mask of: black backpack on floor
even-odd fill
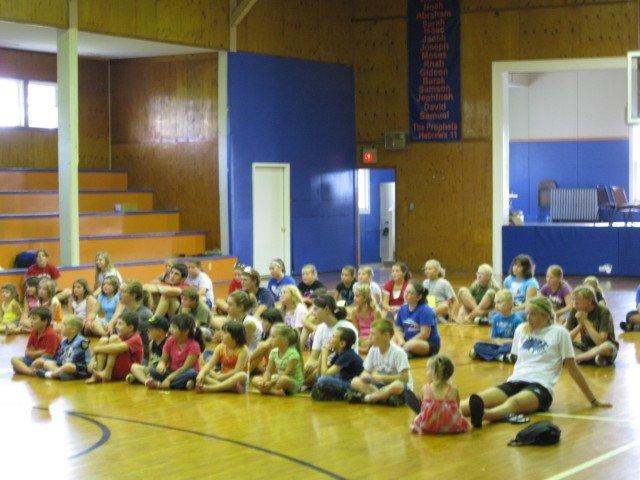
[[[509,446],[532,445],[543,445],[541,446],[552,445],[558,443],[560,439],[561,430],[553,423],[546,421],[542,421],[531,424],[518,432],[515,439],[511,440],[508,444]]]

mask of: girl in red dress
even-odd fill
[[[459,391],[448,382],[454,371],[454,366],[451,360],[443,355],[436,355],[427,362],[427,383],[424,387],[420,413],[416,416],[411,425],[412,432],[419,434],[444,433],[457,433],[466,432],[470,427],[468,422],[462,415],[459,408]]]

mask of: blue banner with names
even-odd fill
[[[412,141],[433,142],[460,141],[461,136],[460,60],[460,17],[458,0],[408,0],[408,46],[410,130]]]

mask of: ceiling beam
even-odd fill
[[[249,12],[254,5],[259,0],[243,0],[232,10],[230,17],[230,27],[237,27],[242,20]]]

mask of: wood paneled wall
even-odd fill
[[[462,142],[445,144],[413,143],[407,150],[399,152],[379,150],[380,167],[396,167],[398,231],[397,256],[416,268],[429,257],[436,257],[450,272],[471,272],[479,263],[491,260],[491,62],[497,60],[610,56],[621,56],[638,45],[637,2],[544,0],[461,0],[462,134]],[[356,0],[354,8],[354,65],[356,77],[356,108],[357,138],[360,143],[380,141],[384,131],[408,130],[406,22],[406,2],[387,2],[383,0]],[[416,207],[411,211],[408,204],[413,203]]]
[[[352,33],[351,16],[354,3],[350,0],[260,0],[253,7],[237,28],[238,50],[265,54],[339,63],[352,64]]]
[[[108,168],[109,160],[108,91],[108,61],[80,58],[79,63],[79,162],[80,168]],[[57,130],[20,128],[0,129],[0,167],[57,168]],[[56,81],[56,56],[51,54],[5,49],[0,49],[0,76],[54,82]]]
[[[65,29],[68,25],[68,0],[0,0],[0,19],[4,20],[53,26]]]
[[[208,229],[207,248],[219,247],[218,135],[217,116],[217,55],[196,55],[165,58],[112,61],[111,69],[112,99],[112,150],[114,167],[129,170],[129,188],[153,188],[156,208],[180,208],[181,229]]]
[[[228,49],[229,27],[229,0],[222,0],[80,0],[78,7],[78,30],[128,37],[141,38],[166,42],[221,49]]]

